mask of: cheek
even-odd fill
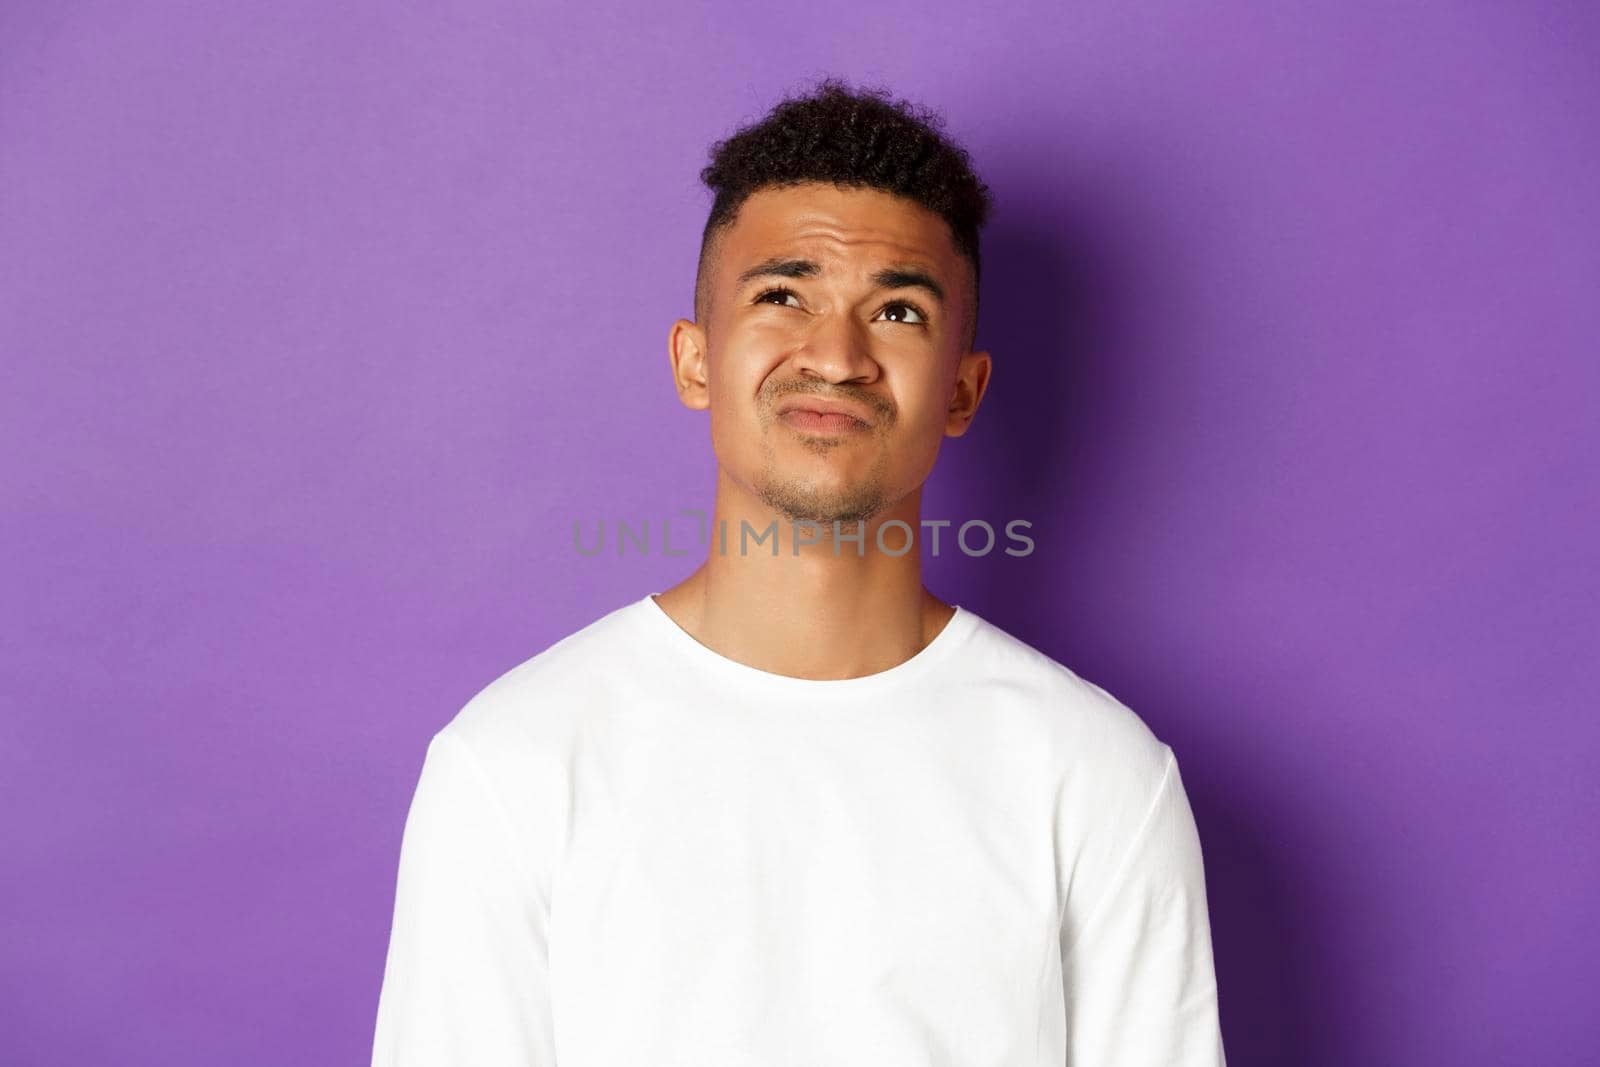
[[[719,404],[732,417],[750,418],[754,416],[758,399],[768,380],[783,363],[787,344],[773,331],[759,331],[747,328],[731,331],[712,348],[708,361],[708,382],[714,414]]]
[[[781,360],[767,358],[764,349],[735,341],[723,344],[714,350],[708,362],[708,379],[710,430],[713,442],[720,454],[732,456],[733,452],[761,434],[759,397],[764,383]]]
[[[905,382],[906,388],[902,391],[899,410],[901,436],[909,439],[921,440],[925,438],[942,436],[949,405],[951,383],[946,383],[943,379],[925,380],[914,382]]]

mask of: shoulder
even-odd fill
[[[1137,712],[1111,691],[987,619],[979,617],[966,650],[965,676],[985,709],[1020,721],[1066,782],[1086,791],[1147,796],[1163,779],[1171,751]]]
[[[1157,813],[1164,813],[1163,828],[1185,813],[1175,754],[1136,711],[1109,690],[994,625],[985,624],[972,648],[975,661],[974,681],[992,694],[995,709],[1028,725],[1022,737],[1030,748],[1025,758],[1048,782],[1061,888],[1070,927],[1081,929]],[[1165,831],[1161,847],[1171,852],[1174,842],[1188,841]]]
[[[600,672],[616,669],[616,658],[629,644],[627,630],[634,603],[610,610],[492,679],[472,695],[444,728],[476,747],[490,748],[513,740],[519,734],[560,729],[572,716],[584,692]]]
[[[617,670],[616,657],[630,647],[631,603],[609,611],[501,673],[471,695],[438,732],[439,736],[458,743],[513,808],[529,803],[547,805],[552,794],[564,791],[580,739],[587,706],[601,697],[596,680]]]

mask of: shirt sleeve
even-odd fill
[[[1063,985],[1065,992],[1069,1067],[1225,1067],[1200,844],[1196,826],[1173,754],[1169,748],[1159,786],[1106,891],[1078,927],[1064,926],[1061,935]]]
[[[391,932],[377,1009],[372,1067],[554,1067],[548,977],[548,907],[519,858],[508,814],[465,741],[444,730],[431,739],[402,833]]]

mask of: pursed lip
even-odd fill
[[[780,403],[777,414],[782,415],[792,411],[807,411],[825,414],[839,414],[848,416],[868,426],[873,425],[873,416],[865,409],[856,405],[841,401],[799,396]]]

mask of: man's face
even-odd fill
[[[876,190],[809,183],[757,191],[742,204],[736,220],[709,252],[706,323],[676,323],[671,343],[680,394],[688,407],[709,407],[714,450],[723,474],[787,519],[850,523],[884,513],[920,487],[933,467],[943,437],[964,433],[987,381],[989,356],[965,351],[964,337],[974,298],[969,264],[957,253],[945,221],[916,203]],[[848,414],[817,413],[824,408],[844,409]]]

